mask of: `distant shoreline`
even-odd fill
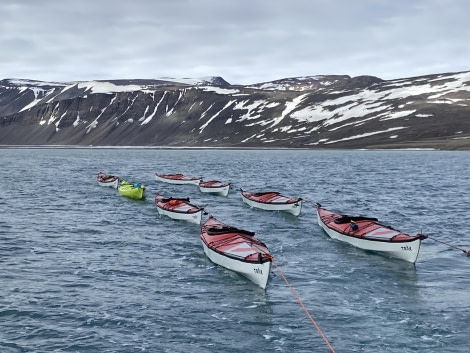
[[[0,145],[0,149],[130,149],[169,150],[316,150],[309,148],[284,148],[280,147],[276,148],[269,147],[209,147],[211,146],[203,147],[177,146],[113,146],[69,145]]]
[[[174,146],[104,146],[82,145],[0,145],[0,149],[92,149],[103,150],[108,149],[121,150],[268,150],[301,151],[356,151],[360,150],[369,151],[469,151],[466,149],[462,150],[444,149],[425,147],[415,147],[405,146],[401,147],[397,146],[390,146],[385,148],[381,147],[361,148],[339,148],[335,149],[329,148],[321,148],[316,149],[312,148],[305,148],[259,147],[204,147]]]

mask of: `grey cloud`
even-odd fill
[[[419,0],[415,1],[395,0],[378,1],[372,0],[341,1],[337,0],[275,0],[268,2],[261,0],[222,1],[218,0],[170,0],[121,2],[108,0],[93,1],[33,0],[16,1],[6,0],[1,2],[0,43],[3,55],[0,61],[0,69],[4,77],[14,77],[61,81],[124,78],[156,78],[161,76],[192,77],[219,75],[232,83],[251,83],[268,81],[286,77],[323,74],[375,75],[386,79],[431,73],[469,70],[467,40],[469,33],[466,16],[469,12],[470,3],[463,0]]]

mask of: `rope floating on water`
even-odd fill
[[[447,246],[461,251],[465,253],[467,257],[470,257],[470,250],[466,250],[448,243],[441,241],[428,235],[425,235],[426,237],[439,243],[443,244]]]
[[[324,334],[319,326],[313,318],[304,304],[293,288],[288,281],[284,274],[280,268],[277,264],[273,257],[271,258],[272,262],[281,276],[284,280],[286,284],[289,288],[300,305],[305,312],[307,316],[315,327],[322,338],[331,351],[331,352],[336,353],[336,352]]]

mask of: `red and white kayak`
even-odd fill
[[[381,224],[378,219],[365,217],[344,215],[332,212],[322,208],[320,204],[316,205],[318,219],[318,223],[322,228],[330,237],[353,245],[359,248],[367,250],[376,251],[386,255],[404,260],[412,263],[416,262],[419,252],[421,241],[427,237],[423,234],[419,234],[412,236],[405,234],[389,226]]]
[[[255,193],[244,191],[240,189],[242,197],[243,202],[253,207],[265,210],[276,211],[284,211],[292,214],[296,216],[300,214],[302,206],[302,198],[297,198],[287,197],[282,195],[278,192],[259,192]]]
[[[201,228],[201,238],[205,254],[211,261],[221,266],[236,272],[244,276],[262,288],[266,288],[272,264],[272,257],[266,245],[258,239],[254,237],[254,233],[227,225],[210,216]]]
[[[203,208],[195,205],[191,204],[189,198],[180,198],[166,197],[156,193],[155,199],[155,203],[159,214],[164,215],[177,220],[184,220],[193,223],[200,224],[204,210]]]
[[[97,176],[98,185],[108,187],[117,188],[119,184],[119,179],[117,176],[105,174],[105,173],[100,172]]]
[[[205,181],[200,180],[199,185],[200,191],[204,193],[208,193],[216,195],[226,196],[228,195],[231,183],[223,183],[219,181],[215,180]]]
[[[161,174],[155,173],[155,175],[156,181],[167,182],[165,183],[176,184],[189,184],[198,185],[202,178],[198,177],[192,177],[186,176],[182,174]]]

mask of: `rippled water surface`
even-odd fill
[[[405,151],[265,151],[106,149],[2,149],[0,155],[2,188],[0,194],[0,353],[31,352],[327,352],[331,351],[274,266],[266,291],[238,275],[211,263],[204,255],[197,225],[158,216],[153,198],[156,192],[171,196],[189,197],[223,222],[253,231],[266,243],[280,268],[336,352],[468,352],[470,308],[470,259],[461,251],[429,239],[424,241],[416,265],[366,252],[328,238],[316,223],[314,204],[319,201],[324,207],[346,213],[373,216],[407,233],[414,234],[420,231],[459,248],[469,249],[470,163],[469,152]],[[253,209],[242,203],[238,188],[254,191],[276,190],[285,195],[303,197],[306,201],[299,217]],[[232,182],[234,187],[228,197],[201,194],[196,186],[171,185],[154,181],[155,173],[181,173]],[[116,190],[98,186],[96,176],[99,171],[115,174],[127,180],[147,185],[147,200],[133,201],[119,195]]]

